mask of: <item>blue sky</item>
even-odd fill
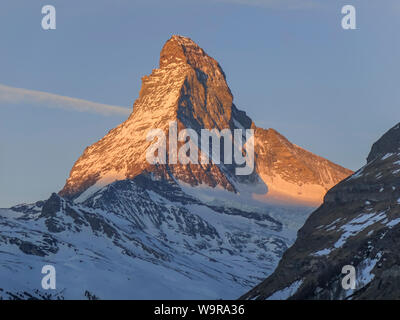
[[[113,0],[61,1],[3,0],[0,4],[0,207],[47,198],[52,191],[60,191],[74,162],[86,147],[100,138],[127,117],[124,112],[100,113],[101,105],[92,105],[84,110],[53,95],[42,101],[33,94],[20,93],[20,99],[11,98],[5,94],[9,87],[43,92],[95,102],[100,104],[130,108],[138,95],[142,77],[158,66],[159,53],[166,40],[173,34],[188,35],[220,63],[225,72],[237,106],[247,112],[259,126],[275,128],[296,144],[351,169],[356,169],[363,165],[372,143],[388,129],[400,120],[400,91],[398,87],[400,68],[400,41],[397,33],[400,28],[400,3],[395,0],[346,1],[306,0],[265,0],[141,1]],[[48,4],[54,5],[57,11],[57,30],[45,31],[41,28],[41,7]],[[357,8],[357,30],[342,30],[341,25],[341,6],[351,4]]]

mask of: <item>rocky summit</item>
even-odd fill
[[[76,162],[63,189],[46,200],[0,210],[0,298],[11,299],[37,298],[44,299],[220,299],[237,298],[272,273],[285,250],[293,244],[298,228],[302,225],[314,206],[319,205],[326,191],[352,172],[293,144],[275,130],[258,128],[248,116],[234,105],[232,94],[227,84],[225,74],[219,64],[189,38],[173,35],[161,50],[159,68],[143,78],[139,96],[128,119],[107,134],[104,138],[87,148]],[[170,137],[170,122],[175,123],[178,131],[185,129],[200,135],[202,130],[254,130],[254,169],[247,175],[237,175],[235,169],[238,161],[214,163],[150,163],[145,156],[152,142],[147,139],[149,131],[157,128]],[[51,264],[57,271],[57,289],[50,291],[41,290],[42,266]],[[166,157],[170,160],[173,156],[168,147]],[[240,155],[247,154],[239,143]]]
[[[387,132],[374,144],[367,158],[367,164],[355,173],[328,191],[321,206],[312,213],[298,233],[298,237],[294,245],[286,252],[274,273],[242,297],[246,299],[399,299],[400,295],[399,283],[400,277],[400,256],[397,248],[400,237],[400,123]],[[355,287],[349,288],[342,283],[347,272],[342,273],[343,266],[352,266],[355,271]]]
[[[232,94],[227,84],[225,74],[218,62],[209,56],[198,45],[188,38],[180,36],[171,36],[162,49],[160,55],[159,69],[155,69],[150,75],[142,78],[142,87],[131,114],[126,121],[108,133],[104,138],[87,148],[75,164],[65,185],[59,194],[69,199],[84,198],[99,188],[117,180],[130,179],[144,172],[152,172],[159,176],[178,180],[193,186],[203,185],[222,188],[231,191],[239,191],[241,183],[264,186],[256,193],[257,200],[276,203],[302,204],[316,206],[320,204],[327,190],[353,172],[313,154],[293,144],[275,130],[258,128],[248,116],[234,105]],[[220,130],[251,129],[255,130],[255,172],[249,177],[241,177],[234,174],[231,165],[200,164],[150,165],[146,159],[146,153],[151,143],[145,139],[150,129],[161,129],[168,134],[170,121],[177,122],[178,130],[189,128],[194,130],[200,135],[200,129],[215,129]]]

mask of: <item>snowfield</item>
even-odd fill
[[[290,228],[276,219],[280,211],[285,216],[298,214],[305,219],[311,208],[279,208],[260,206],[257,210],[255,201],[248,207],[230,199],[231,206],[219,196],[220,202],[204,202],[184,192],[178,184],[170,181],[154,181],[148,177],[140,176],[132,180],[117,181],[95,192],[80,204],[68,201],[54,193],[47,202],[30,205],[23,205],[0,211],[0,297],[6,299],[86,299],[90,298],[109,299],[235,299],[273,271],[284,251],[293,243],[297,228]],[[56,268],[56,290],[41,289],[42,267],[49,264]],[[201,191],[197,189],[197,193],[201,199]],[[274,219],[268,212],[275,214]]]

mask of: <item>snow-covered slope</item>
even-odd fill
[[[76,204],[55,194],[47,201],[0,211],[0,298],[40,298],[83,299],[94,296],[101,299],[204,299],[235,298],[273,271],[282,254],[294,240],[297,226],[286,226],[269,215],[297,215],[302,221],[311,209],[264,207],[255,207],[256,203],[242,204],[229,199],[224,203],[222,194],[218,197],[220,201],[205,202],[186,193],[173,181],[153,180],[150,175],[139,175],[135,179],[114,182],[97,191],[83,203]],[[41,268],[48,263],[56,268],[57,290],[41,290]],[[191,191],[209,198],[209,189]]]

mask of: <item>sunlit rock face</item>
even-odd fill
[[[233,103],[233,96],[227,84],[225,74],[217,61],[209,56],[198,45],[188,38],[180,36],[172,36],[161,50],[159,68],[152,71],[151,75],[142,77],[142,87],[128,119],[86,150],[73,166],[68,179],[60,195],[74,200],[86,191],[85,197],[95,190],[116,180],[131,179],[144,172],[153,172],[156,176],[176,180],[194,186],[205,186],[222,188],[234,192],[239,192],[241,183],[257,187],[253,195],[256,200],[271,203],[298,204],[316,206],[320,204],[327,190],[349,175],[351,171],[313,154],[291,143],[283,136],[274,130],[258,128],[245,112],[238,110]],[[181,164],[151,165],[146,159],[146,152],[152,143],[145,139],[150,129],[161,129],[168,135],[170,122],[176,122],[178,131],[186,128],[193,129],[200,135],[202,129],[218,130],[253,129],[255,143],[254,172],[247,176],[239,176],[235,174],[235,164]]]

